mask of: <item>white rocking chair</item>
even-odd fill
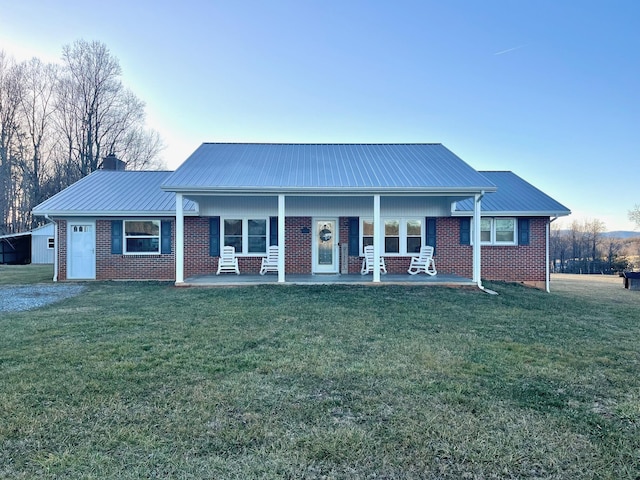
[[[277,245],[273,245],[268,248],[267,257],[262,258],[262,262],[260,271],[260,275],[263,275],[268,272],[278,272],[278,265],[279,249]]]
[[[369,273],[373,273],[374,265],[374,249],[372,245],[364,247],[364,256],[362,265],[361,270],[361,274],[365,275]],[[380,256],[379,266],[381,273],[385,274],[387,273],[386,266],[384,258]]]
[[[437,275],[437,272],[433,258],[434,247],[430,246],[422,246],[418,257],[412,257],[408,272],[410,275],[414,275],[418,273],[423,272],[431,276]]]
[[[221,254],[218,263],[218,267],[216,275],[218,275],[222,272],[235,273],[239,275],[240,274],[238,264],[238,260],[235,255],[235,248],[232,246],[223,246]]]

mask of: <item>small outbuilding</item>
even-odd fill
[[[624,282],[624,288],[631,290],[640,290],[640,272],[623,272]]]
[[[54,259],[55,247],[54,224],[48,224],[29,231],[4,235],[0,237],[0,264],[54,264]]]

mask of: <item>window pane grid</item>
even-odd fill
[[[482,218],[480,223],[481,227],[480,238],[481,236],[481,243],[492,245],[500,244],[511,245],[516,245],[516,218]]]
[[[422,221],[417,219],[413,219],[411,220],[407,220],[406,225],[406,253],[419,253],[420,249],[422,245]]]
[[[226,246],[234,246],[236,253],[257,254],[262,254],[266,253],[269,233],[267,219],[224,219],[223,224],[223,244]]]

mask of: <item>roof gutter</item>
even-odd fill
[[[68,211],[49,211],[46,213],[35,211],[33,213],[34,215],[43,216],[46,218],[51,215],[58,217],[116,217],[120,218],[125,217],[175,217],[175,211],[92,211]],[[185,216],[198,216],[198,212],[190,210],[184,213]]]
[[[279,194],[300,195],[307,196],[332,194],[345,196],[370,195],[378,194],[383,195],[431,195],[435,196],[450,195],[458,196],[462,195],[469,196],[481,193],[497,191],[497,187],[472,187],[456,188],[452,187],[442,188],[392,188],[380,189],[360,187],[329,187],[325,188],[317,187],[307,189],[296,187],[266,187],[262,188],[250,187],[243,187],[231,188],[227,187],[215,188],[183,188],[175,186],[162,186],[162,190],[190,195],[263,195],[267,194],[274,195]]]

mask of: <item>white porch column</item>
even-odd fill
[[[481,217],[481,200],[485,192],[481,194],[476,194],[474,200],[473,229],[473,281],[480,287],[482,287],[481,278],[481,223],[480,225]]]
[[[184,283],[184,223],[183,200],[183,194],[179,193],[176,193],[176,219],[175,238],[176,250],[175,254],[176,268],[176,284]]]
[[[285,283],[285,196],[279,193],[278,198],[278,283]]]
[[[546,222],[545,231],[545,248],[546,252],[545,259],[546,266],[545,271],[545,290],[548,294],[550,291],[550,232],[551,218]]]
[[[380,210],[380,195],[376,194],[374,197],[374,216],[373,220],[374,226],[373,238],[374,254],[373,283],[380,283],[380,255],[382,250],[381,247],[383,241],[382,230]]]

